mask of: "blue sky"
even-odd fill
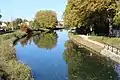
[[[56,11],[56,12],[58,15],[58,20],[61,20],[62,16],[63,11],[64,12],[66,4],[67,4],[67,0],[2,0],[0,3],[0,9],[3,16],[2,19],[3,20],[5,21],[6,20],[8,21],[13,20],[18,17],[23,18],[30,20],[34,18],[35,15],[38,10],[44,10],[46,9]]]

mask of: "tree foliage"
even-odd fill
[[[94,13],[95,15],[97,11],[97,15],[98,14],[102,12],[102,14],[107,14],[109,8],[110,9],[115,9],[116,3],[114,0],[68,0],[68,5],[67,3],[66,9],[64,15],[64,19],[65,25],[68,25],[73,27],[81,25],[86,24],[86,19],[90,19],[89,16],[90,16]],[[111,14],[113,14],[112,12]],[[99,15],[98,17],[100,17]],[[104,17],[103,15],[102,17]],[[94,16],[93,17],[94,19]]]
[[[2,18],[2,15],[0,13],[0,18]]]
[[[29,22],[28,21],[27,19],[25,19],[21,21],[25,22]]]
[[[20,18],[16,18],[14,21],[17,23],[15,24],[19,24],[23,22],[24,21]]]
[[[116,11],[114,19],[114,24],[118,26],[120,26],[120,0],[118,0],[117,5]]]
[[[35,20],[34,21],[36,22],[34,23],[38,25],[36,27],[49,28],[55,28],[57,24],[57,16],[55,12],[50,10],[41,10],[37,12],[35,16]]]
[[[2,16],[0,13],[0,18],[1,20]],[[2,25],[2,22],[0,20],[0,25]]]
[[[68,0],[68,3],[65,10],[64,15],[64,20],[65,26],[74,27],[85,26],[89,27],[93,27],[96,32],[97,33],[101,33],[99,34],[105,33],[109,33],[109,28],[111,24],[112,26],[114,22],[114,24],[119,24],[120,22],[120,18],[118,14],[120,10],[119,9],[119,0]]]
[[[38,20],[33,20],[35,21],[31,21],[31,23],[30,23],[32,27],[33,30],[39,30],[41,28],[38,22],[36,21]]]
[[[14,28],[12,29],[20,29],[19,23],[20,24],[24,21],[20,18],[17,18],[11,22],[12,26],[10,26]]]

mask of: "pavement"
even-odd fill
[[[85,40],[89,41],[89,42],[93,43],[102,47],[106,46],[105,45],[99,42],[95,41],[89,39],[90,36],[84,35],[78,35]]]

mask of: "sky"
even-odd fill
[[[0,0],[0,12],[2,15],[2,19],[0,20],[7,21],[5,20],[9,21],[14,20],[16,18],[21,18],[31,20],[33,19],[37,11],[42,10],[47,10],[45,9],[50,10],[52,10],[56,12],[57,14],[58,20],[62,20],[62,15],[65,9],[67,2],[67,0],[2,0],[2,1]]]

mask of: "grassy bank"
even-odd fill
[[[90,37],[89,38],[89,39],[100,42],[106,44],[108,44],[115,47],[120,49],[120,38],[112,38],[100,36],[92,36]]]
[[[26,34],[20,31],[17,31],[15,32],[2,35],[0,35],[0,78],[2,78],[4,80],[31,80],[31,74],[30,70],[27,66],[23,64],[18,62],[16,58],[16,53],[15,49],[13,45],[14,40],[18,39],[16,38],[20,38],[25,35],[26,35]]]
[[[0,35],[0,41],[3,40],[5,40],[10,39],[14,37],[15,38],[20,38],[26,35],[26,33],[19,30],[18,31],[14,31],[16,32],[6,34]]]

